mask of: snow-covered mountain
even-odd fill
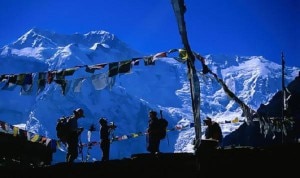
[[[105,31],[94,31],[84,34],[65,35],[34,28],[30,30],[13,43],[5,46],[0,51],[0,75],[9,74],[21,74],[32,73],[34,77],[34,84],[31,92],[21,92],[20,86],[3,89],[6,80],[0,81],[0,120],[23,127],[27,130],[56,139],[55,125],[57,120],[60,116],[72,114],[73,110],[79,107],[84,109],[86,118],[79,120],[79,124],[85,128],[81,138],[83,142],[87,142],[87,131],[91,124],[96,125],[97,131],[92,134],[92,140],[99,141],[98,122],[100,117],[107,117],[109,121],[113,121],[117,126],[114,134],[122,136],[127,134],[144,132],[147,128],[148,114],[149,109],[163,110],[163,116],[168,119],[170,128],[180,125],[186,126],[193,122],[192,108],[186,64],[169,57],[158,58],[153,65],[146,65],[143,57],[149,56],[151,54],[143,54],[132,49],[114,35]],[[281,65],[267,60],[262,56],[225,56],[205,55],[206,63],[211,70],[218,75],[239,98],[255,110],[263,103],[267,103],[272,96],[281,89]],[[210,75],[201,73],[202,69],[200,64],[197,60],[195,64],[199,75],[201,89],[201,119],[208,115],[221,124],[225,136],[238,127],[241,123],[227,124],[223,123],[237,118],[243,121],[241,108],[225,93],[219,83]],[[194,127],[181,130],[173,130],[168,133],[168,139],[161,141],[161,152],[193,152],[192,145],[194,137]],[[125,139],[113,142],[111,146],[111,159],[128,157],[132,154],[146,152],[146,136],[140,136],[135,138]],[[76,67],[74,74],[66,77],[67,84],[64,95],[61,85],[55,82],[47,83],[45,89],[38,94],[38,72],[59,71]],[[135,59],[139,58],[139,63],[135,63],[129,73],[120,73],[107,79],[105,85],[101,89],[95,87],[95,78],[101,76],[107,76],[110,63]],[[292,81],[298,74],[300,68],[292,67],[286,67],[286,83]],[[100,160],[101,152],[98,146],[94,146],[90,151],[94,160]],[[86,71],[86,67],[97,64],[104,64],[103,69],[99,69],[92,73]],[[58,150],[55,154],[54,162],[63,161],[63,153]],[[75,82],[81,81],[81,87],[75,89]],[[154,51],[152,55],[163,51]]]

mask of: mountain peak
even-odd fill
[[[111,34],[108,32],[103,30],[100,30],[96,31],[91,31],[85,34],[86,35],[102,35]]]
[[[55,139],[55,119],[63,115],[69,115],[73,109],[79,107],[84,108],[87,119],[79,123],[84,127],[86,132],[91,124],[98,124],[98,117],[104,116],[117,123],[118,128],[115,134],[119,135],[143,132],[147,126],[147,112],[151,109],[164,111],[164,117],[169,118],[171,128],[174,123],[186,123],[193,122],[192,107],[190,99],[189,81],[187,75],[187,66],[170,57],[162,60],[157,60],[155,65],[134,65],[129,73],[119,75],[113,78],[106,78],[109,68],[109,64],[94,73],[86,72],[85,68],[79,69],[71,76],[66,77],[67,83],[66,92],[62,96],[62,87],[57,83],[48,83],[43,91],[37,95],[37,74],[35,79],[33,91],[25,96],[20,96],[20,91],[16,89],[11,91],[2,90],[0,94],[1,101],[10,101],[8,102],[0,102],[1,111],[0,116],[5,121],[12,124],[26,123],[27,130],[42,134]],[[78,66],[93,65],[128,60],[133,58],[142,57],[142,55],[129,48],[112,34],[105,31],[92,31],[85,34],[79,34],[65,35],[41,30],[34,28],[27,32],[15,43],[0,51],[0,64],[3,74],[20,73],[29,72],[33,73],[52,70],[69,69]],[[265,61],[261,62],[261,57],[220,56],[211,55],[206,58],[206,64],[224,81],[231,91],[252,108],[256,109],[261,103],[265,103],[281,86],[281,69]],[[237,118],[243,120],[240,106],[228,97],[216,79],[211,75],[199,75],[201,91],[200,98],[201,118],[208,115],[219,122],[223,122]],[[183,133],[171,132],[168,137],[168,144],[161,143],[161,151],[191,151],[191,139],[194,134],[194,128],[188,128]],[[146,151],[144,145],[145,138],[141,137],[122,142],[115,142],[111,150],[111,158],[122,157],[134,153]],[[231,127],[222,123],[224,137],[239,125],[236,124]],[[286,67],[287,80],[294,75],[295,68]],[[95,87],[95,79],[99,79],[97,85],[104,83],[106,88],[102,89]],[[99,153],[92,150],[90,155],[96,155]],[[113,85],[109,86],[107,81],[113,81]],[[269,71],[271,75],[261,76]],[[263,67],[257,68],[261,65],[268,66],[271,68]],[[82,84],[79,88],[78,80]],[[65,159],[61,157],[55,160]],[[104,76],[105,80],[100,81]],[[87,138],[83,138],[84,143]],[[4,55],[8,53],[12,55]]]
[[[0,52],[1,56],[14,56],[14,59],[19,57],[21,61],[25,59],[25,63],[28,59],[36,59],[43,61],[53,69],[65,67],[72,65],[93,64],[101,58],[106,60],[106,62],[116,60],[129,59],[127,58],[139,56],[141,54],[129,48],[125,43],[115,37],[115,35],[103,30],[93,31],[83,34],[78,33],[70,34],[61,34],[54,32],[37,28],[33,28],[28,31],[12,44],[7,45],[2,48]],[[6,71],[12,71],[9,67]]]
[[[32,28],[12,44],[8,45],[8,47],[16,49],[22,49],[30,47],[33,48],[41,47],[46,48],[52,48],[63,47],[67,46],[71,44],[78,44],[85,47],[90,48],[96,44],[100,44],[106,48],[109,47],[113,48],[118,47],[123,49],[127,49],[126,44],[118,39],[115,35],[106,31],[102,30],[96,30],[88,32],[84,34],[79,33],[75,33],[70,35],[61,34],[54,32],[37,28]]]
[[[20,49],[26,47],[39,47],[52,46],[52,47],[56,46],[56,43],[50,39],[54,36],[55,36],[55,33],[53,32],[48,31],[39,29],[37,28],[32,28],[18,39],[18,40],[13,43],[13,46],[18,49]]]

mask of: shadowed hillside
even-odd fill
[[[209,177],[222,176],[239,177],[246,174],[249,176],[281,176],[294,175],[297,171],[295,162],[300,158],[300,144],[288,144],[284,145],[260,148],[246,147],[237,147],[219,148],[215,149],[205,146],[201,146],[198,157],[190,153],[163,153],[159,155],[141,154],[132,155],[131,159],[112,160],[105,162],[83,163],[75,163],[71,164],[65,163],[61,163],[50,166],[30,167],[20,164],[13,164],[5,166],[0,166],[1,177],[35,177],[52,178],[61,176],[66,177],[115,177],[120,176],[129,177],[147,177],[151,176],[168,177]]]
[[[257,112],[261,117],[270,118],[274,118],[269,122],[267,121],[264,123],[257,121],[247,124],[245,123],[236,130],[224,138],[224,146],[229,145],[258,146],[262,146],[278,144],[287,143],[292,143],[297,142],[300,137],[300,74],[287,86],[287,90],[290,94],[287,104],[286,118],[288,119],[289,123],[284,125],[286,126],[282,129],[279,124],[275,125],[281,121],[282,115],[282,109],[283,105],[282,98],[282,91],[277,92],[273,97],[268,104],[263,104],[258,108]],[[270,127],[271,131],[267,133],[263,133],[266,131],[261,127]]]

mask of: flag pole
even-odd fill
[[[283,130],[285,118],[287,108],[286,99],[286,95],[285,80],[284,74],[285,64],[284,56],[283,51],[281,55],[282,69],[282,121],[281,125],[282,127],[281,131],[282,135],[281,138],[282,136],[282,144],[284,141],[284,135]]]
[[[194,65],[195,57],[190,47],[188,40],[185,22],[184,19],[184,14],[186,10],[185,3],[184,5],[184,0],[171,0],[174,12],[176,17],[180,35],[182,40],[182,42],[186,51],[188,56],[187,63],[188,70],[188,74],[190,85],[191,98],[192,102],[192,107],[195,126],[195,146],[200,145],[201,141],[201,132],[200,111],[200,86],[199,79],[197,75],[196,70]]]

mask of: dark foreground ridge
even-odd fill
[[[136,154],[129,158],[118,160],[112,160],[105,162],[73,163],[72,164],[64,163],[60,163],[48,166],[31,166],[14,161],[2,160],[0,167],[1,178],[14,177],[38,177],[42,178],[59,177],[84,177],[88,178],[96,176],[99,177],[115,177],[119,176],[126,177],[130,176],[139,177],[159,176],[162,177],[204,177],[227,176],[233,177],[248,176],[259,176],[274,177],[292,175],[298,175],[298,163],[300,156],[300,143],[296,144],[274,145],[263,148],[243,147],[229,147],[213,149],[209,149],[205,146],[201,146],[196,153],[162,153],[157,155],[145,154]]]

